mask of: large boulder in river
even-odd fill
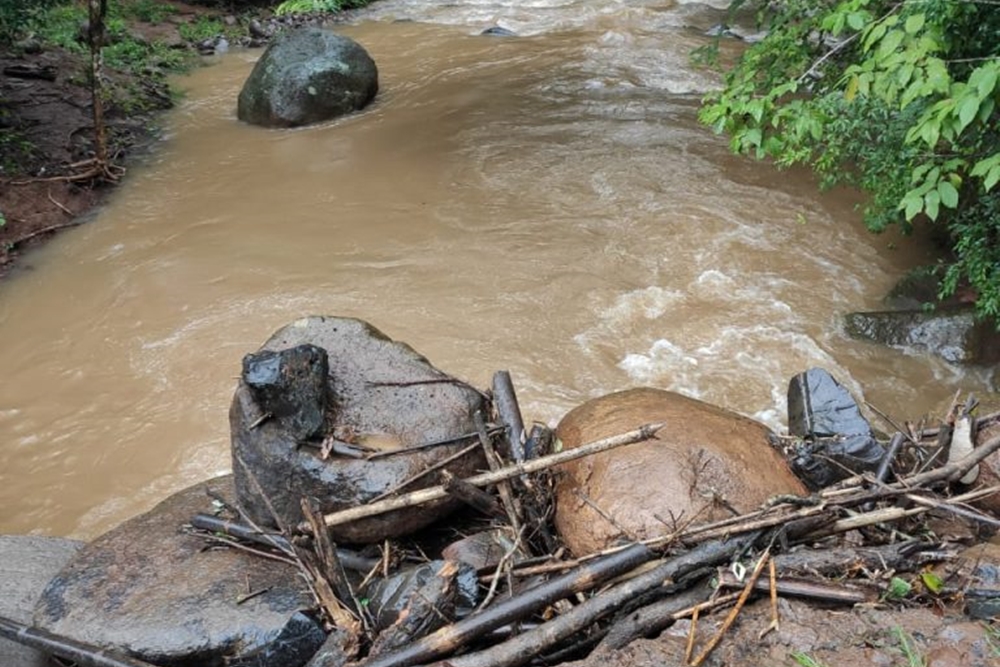
[[[358,319],[316,316],[299,320],[277,331],[256,354],[248,356],[230,411],[233,462],[239,505],[260,525],[294,525],[302,520],[301,501],[304,496],[316,498],[324,514],[365,504],[477,441],[475,414],[486,406],[482,394],[467,384],[444,373],[404,343],[394,341],[370,325]],[[446,500],[380,515],[331,528],[334,540],[349,543],[370,543],[416,531],[454,510],[457,501]],[[458,477],[468,477],[486,467],[481,451],[476,448],[444,468]],[[287,379],[285,391],[299,398],[285,403],[269,388]],[[435,475],[427,475],[405,487],[409,492],[438,483]],[[317,373],[325,384],[316,386]]]
[[[805,494],[805,489],[769,441],[770,432],[765,426],[735,413],[675,393],[649,388],[638,388],[596,398],[570,411],[559,423],[556,434],[564,450],[635,429],[650,422],[665,422],[656,439],[623,447],[561,465],[563,475],[557,486],[556,526],[567,545],[578,555],[598,550],[619,539],[640,539],[661,535],[690,520],[705,523],[756,508],[775,494]]]
[[[276,37],[259,59],[239,94],[237,113],[239,119],[249,123],[269,127],[292,127],[325,121],[362,109],[375,97],[378,89],[378,73],[375,63],[362,46],[349,38],[321,28],[308,27],[287,31]]]
[[[320,623],[301,611],[314,607],[313,598],[295,566],[229,548],[208,549],[206,539],[183,529],[194,514],[214,511],[209,488],[231,503],[234,495],[231,475],[193,486],[168,498],[147,513],[127,521],[87,545],[49,583],[35,608],[35,624],[43,630],[126,654],[158,665],[182,667],[193,665],[255,665],[271,667],[301,667],[326,639]]]
[[[5,617],[28,625],[32,625],[32,614],[38,599],[49,582],[77,552],[83,544],[79,541],[55,537],[2,535],[0,539],[0,617]],[[4,667],[45,667],[51,664],[47,656],[40,652],[5,639],[0,639],[0,664]]]

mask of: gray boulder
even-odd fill
[[[205,538],[187,533],[183,527],[195,513],[211,513],[213,506],[207,492],[210,488],[231,502],[234,494],[231,475],[193,486],[166,499],[149,512],[126,522],[88,544],[48,583],[35,609],[35,625],[50,632],[169,667],[231,665],[281,667],[301,667],[326,639],[319,622],[300,611],[314,607],[313,600],[296,567],[231,548],[208,549]],[[262,593],[241,603],[249,588]]]
[[[53,537],[2,535],[0,539],[0,615],[28,625],[32,624],[32,614],[38,599],[49,582],[77,552],[83,543],[78,541]],[[4,639],[0,639],[0,664],[4,667],[44,667],[51,663],[43,653]]]
[[[259,525],[294,525],[302,521],[301,501],[304,496],[316,498],[324,514],[364,504],[476,442],[475,413],[486,406],[479,391],[442,372],[404,343],[394,341],[360,319],[316,316],[297,321],[276,332],[254,357],[308,345],[326,351],[328,367],[324,432],[312,440],[304,439],[288,419],[270,418],[243,376],[237,386],[230,412],[233,465],[239,505]],[[446,500],[364,519],[331,528],[332,539],[347,543],[373,543],[419,530],[456,508],[456,501]],[[486,468],[481,450],[477,448],[447,465],[446,469],[457,477],[467,477]],[[428,475],[405,487],[411,491],[437,484],[436,475]],[[446,440],[447,444],[407,449]]]
[[[259,59],[239,94],[237,114],[240,120],[265,127],[292,127],[325,121],[362,109],[375,97],[378,89],[378,75],[376,65],[364,48],[351,39],[321,28],[307,27],[284,32],[274,39]]]
[[[988,365],[1000,362],[1000,333],[994,323],[976,319],[972,305],[952,307],[943,307],[932,311],[916,310],[861,312],[848,313],[845,318],[845,331],[853,338],[871,341],[894,347],[914,349],[938,356],[952,363],[976,365]]]

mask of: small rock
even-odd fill
[[[499,528],[493,530],[477,533],[452,543],[443,549],[442,556],[446,559],[465,563],[478,570],[495,568],[506,554],[513,552],[512,563],[516,564],[528,557],[520,547],[516,546],[510,535],[512,529],[506,528]]]
[[[480,34],[484,36],[516,37],[519,36],[514,31],[498,26],[492,26],[482,31]]]
[[[266,350],[259,353],[246,355],[243,360],[243,380],[264,412],[275,418],[295,441],[305,441],[322,435],[328,400],[327,376],[329,367],[326,350],[312,345],[301,345],[289,349],[276,351]]]

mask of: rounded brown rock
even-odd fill
[[[806,489],[789,469],[783,457],[769,444],[769,428],[739,414],[672,392],[649,388],[637,388],[600,397],[571,410],[559,423],[556,435],[565,450],[656,422],[665,423],[654,440],[626,446],[560,465],[555,523],[566,544],[577,556],[599,550],[618,540],[643,539],[673,531],[690,521],[697,525],[752,510],[776,494],[807,494]]]

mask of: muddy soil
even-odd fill
[[[55,233],[86,221],[88,213],[113,190],[114,183],[80,176],[89,170],[79,164],[93,157],[93,123],[90,91],[86,84],[90,56],[54,47],[21,44],[0,52],[0,208],[6,222],[0,228],[0,276],[6,275],[17,264],[24,269],[31,267],[17,260],[24,251],[52,237]],[[107,84],[125,104],[112,104],[104,109],[113,164],[123,169],[156,139],[156,116],[173,105],[164,75],[152,69],[141,76],[105,69]],[[128,31],[149,41],[160,40],[174,48],[194,49],[180,36],[179,27],[200,17],[221,15],[218,10],[169,1],[177,10],[166,20],[157,24],[133,22]]]

